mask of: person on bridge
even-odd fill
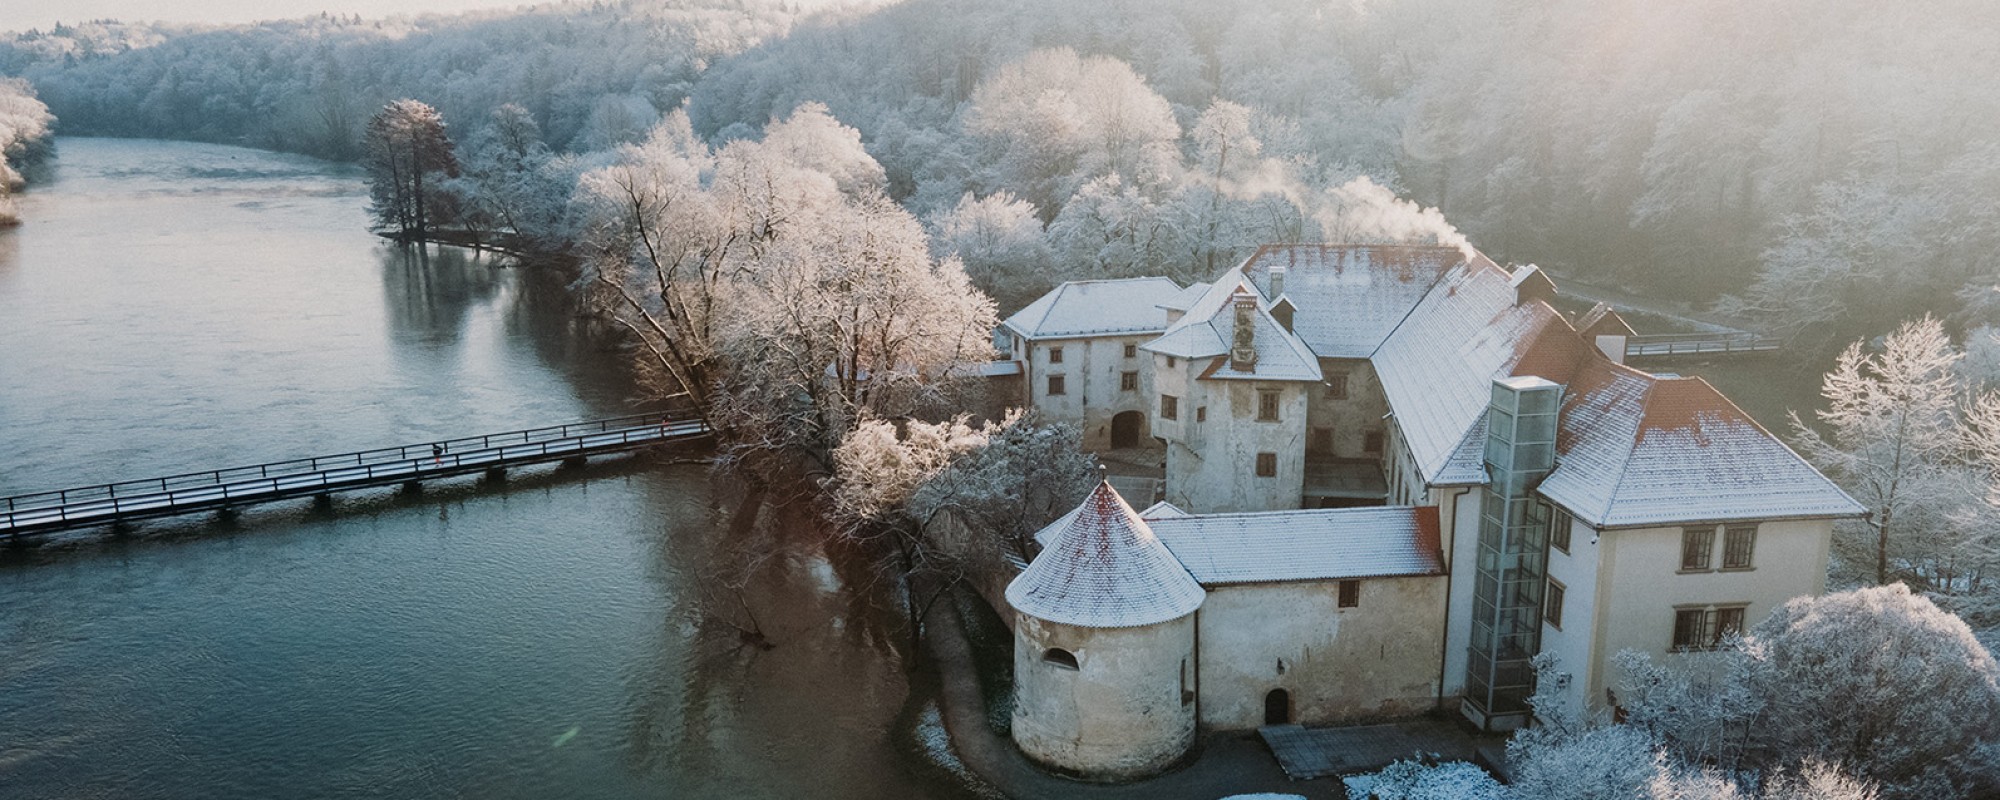
[[[433,443],[432,448],[434,459],[434,465],[441,465],[441,458],[445,451],[444,445],[440,443]]]

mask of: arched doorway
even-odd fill
[[[1138,447],[1144,425],[1144,413],[1137,411],[1126,411],[1117,414],[1112,418],[1111,435],[1111,445],[1114,449]]]
[[[1291,720],[1291,715],[1289,694],[1287,690],[1281,688],[1271,690],[1265,697],[1265,715],[1264,724],[1269,725],[1289,724]]]

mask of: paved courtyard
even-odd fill
[[[1426,718],[1386,724],[1311,729],[1296,724],[1265,726],[1258,731],[1288,776],[1296,781],[1377,770],[1390,763],[1423,755],[1443,760],[1479,761],[1480,750],[1497,746],[1501,737],[1477,737],[1450,720]]]

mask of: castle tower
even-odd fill
[[[1048,766],[1089,779],[1114,780],[1144,776],[1168,767],[1188,752],[1195,734],[1194,614],[1205,597],[1204,590],[1108,483],[1100,483],[1076,511],[1055,523],[1045,550],[1007,587],[1006,598],[1015,611],[1015,704],[1012,728],[1013,741],[1031,758]]]

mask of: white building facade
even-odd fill
[[[1647,373],[1621,363],[1629,326],[1603,306],[1571,320],[1550,305],[1556,286],[1535,267],[1506,270],[1477,253],[1443,246],[1267,246],[1211,283],[1143,297],[1159,333],[1118,332],[1118,355],[1136,337],[1149,434],[1166,444],[1166,499],[1198,518],[1362,505],[1425,509],[1435,522],[1437,573],[1367,584],[1394,607],[1399,652],[1427,649],[1428,668],[1397,662],[1395,674],[1423,679],[1374,681],[1367,669],[1301,670],[1301,646],[1326,654],[1325,631],[1346,627],[1353,640],[1377,636],[1325,609],[1305,583],[1258,589],[1200,580],[1209,597],[1194,625],[1200,639],[1209,616],[1230,621],[1208,633],[1248,660],[1240,667],[1204,654],[1198,664],[1212,681],[1249,686],[1247,676],[1279,669],[1317,699],[1299,719],[1336,720],[1409,708],[1426,683],[1431,706],[1454,706],[1485,729],[1507,730],[1526,722],[1534,654],[1552,652],[1568,678],[1566,699],[1578,709],[1604,711],[1616,704],[1616,653],[1628,648],[1663,656],[1710,647],[1795,596],[1821,593],[1833,520],[1863,515],[1862,508],[1703,380]],[[1212,683],[1215,708],[1197,714],[1202,725],[1241,728],[1262,719],[1246,695]],[[1294,547],[1316,547],[1315,537],[1353,536],[1358,524],[1297,517]],[[1140,407],[1122,402],[1064,412],[1088,420]]]

